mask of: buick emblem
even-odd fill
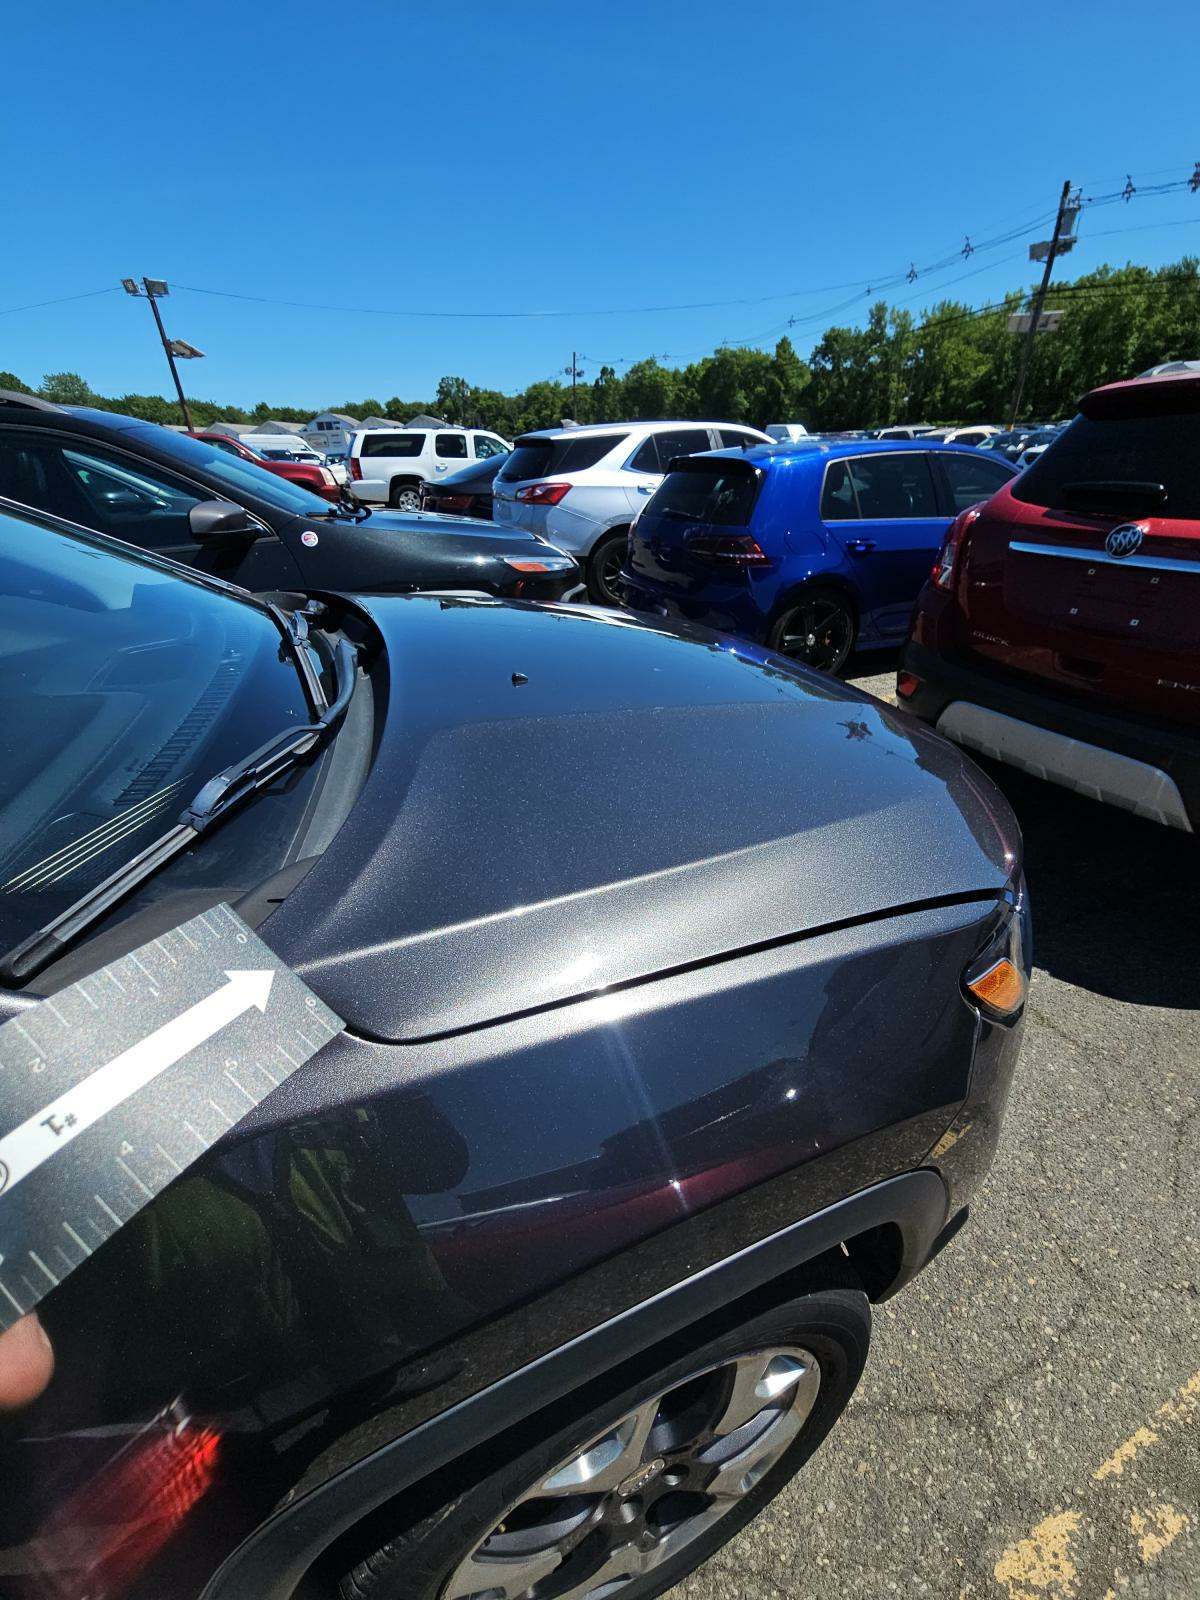
[[[1105,551],[1115,559],[1124,559],[1134,554],[1141,546],[1144,536],[1144,529],[1135,524],[1125,524],[1112,529],[1107,536],[1105,543]]]

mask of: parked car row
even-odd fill
[[[1014,476],[1014,467],[966,447],[921,441],[813,441],[725,450],[675,460],[662,486],[646,503],[629,537],[620,582],[621,601],[634,611],[697,623],[737,635],[832,674],[841,671],[853,651],[895,646],[903,639],[916,596],[952,521],[962,509],[987,497]]]
[[[493,485],[494,517],[501,526],[523,528],[544,537],[575,555],[584,571],[590,598],[599,604],[616,605],[620,600],[619,580],[631,525],[648,498],[653,495],[674,459],[719,448],[747,449],[772,442],[767,434],[740,424],[658,421],[541,430],[522,435],[500,467]]]
[[[0,495],[167,557],[255,591],[349,589],[376,593],[434,589],[463,589],[516,598],[556,599],[581,583],[574,557],[519,527],[505,528],[462,517],[373,511],[322,482],[320,499],[303,476],[319,470],[302,463],[262,461],[225,435],[190,437],[111,413],[58,406],[32,396],[0,391]]]
[[[654,1594],[680,1580],[753,1518],[808,1461],[848,1404],[865,1365],[873,1306],[899,1290],[957,1234],[991,1162],[1021,1041],[1031,955],[1020,833],[1003,797],[963,753],[911,716],[805,665],[841,651],[805,596],[839,595],[857,638],[893,636],[931,541],[1012,467],[953,444],[771,441],[733,424],[639,423],[525,434],[495,473],[501,522],[328,503],[235,452],[120,417],[0,396],[0,627],[7,667],[0,825],[0,1020],[25,1030],[9,1083],[42,1029],[69,1027],[72,1061],[87,1061],[92,1009],[111,1017],[193,960],[183,927],[234,913],[343,1025],[241,1119],[173,1108],[133,1126],[107,1196],[86,1193],[45,1254],[4,1237],[1,1339],[41,1352],[0,1426],[0,1567],[18,1600],[287,1600],[302,1591],[355,1600],[471,1600]],[[591,591],[607,600],[628,547],[631,579],[657,598],[647,612],[559,602],[583,561]],[[725,610],[772,643],[735,642],[687,619],[694,601],[707,622]],[[217,1038],[229,1094],[259,1066]],[[398,494],[376,459],[358,450],[358,482]],[[262,1023],[274,1067],[289,1055],[264,994]]]

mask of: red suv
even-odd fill
[[[899,701],[958,743],[1143,816],[1190,831],[1200,829],[1200,372],[1138,379],[1100,387],[1083,398],[1080,415],[1022,475],[952,523],[931,576],[919,596],[896,682]]]
[[[337,503],[341,497],[341,488],[333,472],[319,462],[314,453],[314,461],[270,458],[254,450],[239,439],[219,433],[199,432],[196,437],[216,447],[288,480],[331,502]]]

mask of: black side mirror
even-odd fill
[[[237,538],[251,539],[257,537],[260,530],[259,525],[242,506],[222,499],[213,499],[195,504],[188,513],[189,528],[194,538],[201,542]]]

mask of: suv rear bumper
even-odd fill
[[[1049,692],[1033,692],[975,668],[948,661],[911,640],[904,648],[899,668],[920,680],[914,693],[899,703],[958,743],[1047,780],[1169,826],[1200,832],[1200,737],[1146,719],[1083,708]]]

